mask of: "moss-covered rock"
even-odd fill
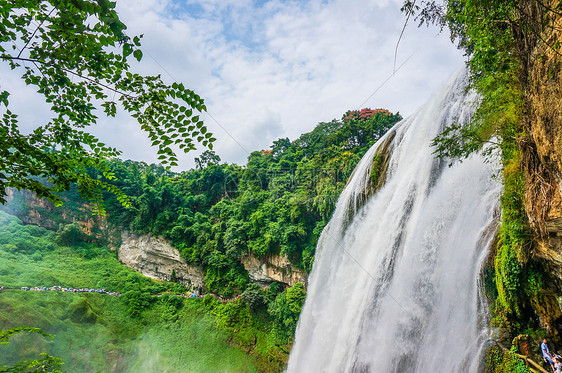
[[[533,373],[526,366],[525,361],[517,356],[513,351],[503,350],[499,345],[491,345],[486,354],[485,367],[484,371],[487,373]]]

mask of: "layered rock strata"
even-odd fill
[[[179,251],[168,243],[165,239],[146,235],[138,235],[127,231],[123,231],[121,237],[122,243],[118,251],[118,257],[120,262],[134,269],[144,275],[152,278],[171,281],[173,271],[178,282],[195,289],[205,289],[204,279],[205,273],[200,268],[186,264],[180,256]]]
[[[251,255],[246,256],[241,259],[241,261],[244,267],[248,272],[250,279],[254,281],[269,283],[275,281],[291,286],[300,282],[306,285],[308,275],[304,270],[293,267],[286,256],[282,255],[272,254],[261,258]]]

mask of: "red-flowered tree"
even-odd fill
[[[345,114],[343,120],[348,121],[353,119],[360,120],[367,120],[373,116],[377,114],[392,115],[392,113],[386,109],[380,108],[376,109],[364,108],[360,110],[349,111]]]

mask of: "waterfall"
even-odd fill
[[[307,295],[297,328],[294,346],[289,359],[288,372],[421,372],[475,372],[481,369],[482,352],[488,339],[486,309],[479,286],[481,266],[494,235],[497,222],[497,208],[501,186],[494,174],[499,168],[495,161],[486,162],[478,153],[463,161],[435,159],[430,142],[447,124],[468,122],[478,101],[476,93],[466,91],[466,72],[460,71],[448,83],[435,93],[427,104],[410,117],[400,122],[371,148],[358,165],[340,197],[332,218],[320,237]],[[378,147],[390,140],[390,156],[384,185],[365,201],[365,191],[368,186],[374,157]]]

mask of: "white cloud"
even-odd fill
[[[134,68],[144,73],[160,73],[167,82],[177,79],[204,97],[210,115],[219,122],[220,126],[205,114],[206,122],[217,138],[214,148],[224,161],[244,163],[249,151],[268,148],[272,141],[282,137],[294,138],[313,129],[318,122],[339,118],[348,109],[356,109],[392,74],[395,47],[404,21],[400,0],[325,0],[295,1],[273,0],[120,0],[117,10],[126,24],[130,35],[143,34],[144,61]],[[413,23],[407,27],[398,52],[398,66],[413,53],[410,60],[361,107],[383,107],[409,115],[426,101],[430,95],[462,62],[461,55],[444,35],[436,36],[436,29],[417,29]],[[130,118],[122,114],[115,120],[103,120],[93,130],[104,142],[123,150],[123,157],[152,162],[156,160],[156,151]],[[192,167],[195,153],[181,156],[180,170]]]

